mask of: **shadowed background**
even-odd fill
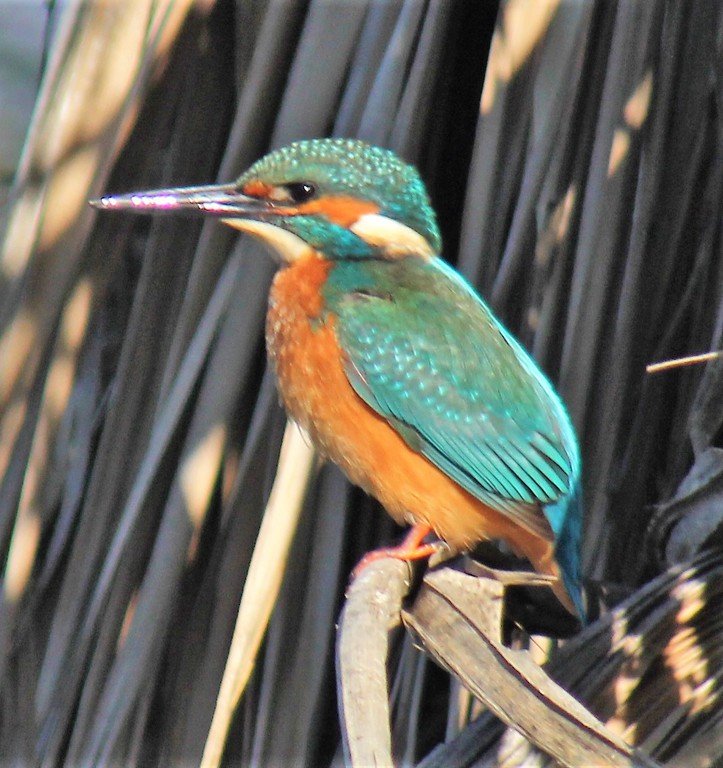
[[[138,2],[66,3],[49,14],[52,36],[33,119],[4,212],[0,263],[0,554],[4,562],[0,614],[0,759],[34,764],[197,765],[204,747],[249,562],[276,470],[285,422],[263,354],[263,318],[273,265],[256,244],[215,223],[98,215],[85,201],[104,192],[229,181],[270,148],[313,135],[355,136],[393,149],[420,168],[439,216],[447,257],[468,277],[558,384],[580,435],[585,465],[586,526],[583,550],[586,578],[609,606],[632,594],[624,610],[562,649],[555,674],[577,690],[609,725],[662,758],[690,766],[721,757],[719,686],[720,523],[723,506],[723,360],[647,375],[646,363],[720,348],[723,334],[723,139],[721,135],[723,10],[713,0],[585,2],[409,0],[226,0]],[[227,764],[324,766],[341,763],[333,665],[334,631],[350,570],[363,553],[399,534],[383,512],[329,465],[313,470],[270,624],[228,739]],[[394,746],[401,762],[414,763],[477,714],[441,672],[402,640],[392,665]],[[506,734],[499,759],[499,727],[482,723],[473,740],[477,751],[456,764],[521,764],[525,750]],[[704,553],[695,569],[674,569]]]

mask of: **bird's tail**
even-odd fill
[[[555,514],[555,519],[561,519],[561,527],[556,531],[555,548],[555,560],[559,567],[562,584],[581,621],[586,623],[586,614],[581,587],[580,558],[580,546],[582,530],[582,500],[580,486],[576,485],[572,493],[558,502],[558,506],[565,505],[565,509],[558,511],[559,517]]]
[[[579,494],[577,493],[568,498],[561,499],[551,510],[560,525],[555,533],[554,542],[526,530],[517,532],[514,541],[510,540],[514,550],[523,555],[531,562],[536,572],[553,578],[549,586],[562,605],[572,614],[577,616],[585,624],[585,612],[580,584],[579,569],[579,557],[580,517]]]

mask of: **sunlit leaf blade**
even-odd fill
[[[285,421],[262,350],[266,296],[275,267],[260,247],[219,224],[100,215],[85,202],[107,192],[231,181],[269,148],[316,135],[359,136],[393,148],[421,169],[444,231],[444,256],[469,278],[560,387],[580,436],[584,457],[586,525],[582,554],[594,618],[600,596],[603,617],[554,652],[549,673],[619,735],[659,760],[686,767],[721,762],[721,595],[720,452],[723,447],[722,359],[647,374],[646,364],[723,349],[723,144],[721,137],[723,7],[708,0],[673,3],[525,2],[465,3],[454,0],[266,0],[235,2],[142,1],[50,4],[50,47],[31,125],[0,232],[0,676],[0,762],[11,764],[199,765],[213,716],[246,579],[276,474]],[[328,465],[312,469],[282,581],[245,632],[263,643],[248,645],[251,670],[229,730],[216,741],[226,764],[337,766],[343,763],[334,668],[335,629],[351,568],[365,552],[399,533],[379,507]],[[527,741],[502,729],[397,631],[389,646],[390,744],[398,762],[445,766],[541,760]],[[508,593],[510,621],[565,634],[565,624],[533,587]],[[510,560],[490,546],[480,553],[493,568]],[[444,659],[460,651],[457,637],[448,638]]]

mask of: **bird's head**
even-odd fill
[[[318,139],[298,142],[272,152],[255,163],[231,185],[158,190],[103,197],[93,204],[100,208],[150,213],[157,212],[196,214],[219,218],[227,224],[258,237],[270,245],[284,263],[291,263],[312,249],[332,260],[375,258],[393,259],[412,254],[427,257],[440,253],[441,238],[425,187],[416,169],[400,160],[393,152],[350,139]]]

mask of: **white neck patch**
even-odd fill
[[[435,255],[428,241],[420,234],[406,225],[380,214],[367,213],[361,216],[348,228],[356,235],[372,246],[381,248],[388,257],[398,258],[410,255],[415,255],[425,258],[430,258]]]

